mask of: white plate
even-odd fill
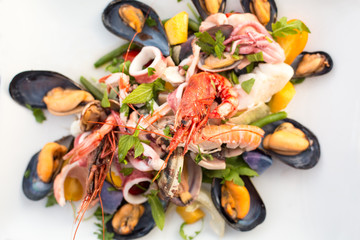
[[[360,107],[358,71],[359,67],[359,38],[358,15],[360,8],[360,1],[353,0],[343,1],[281,0],[277,1],[279,16],[302,19],[312,31],[306,50],[310,51],[323,50],[329,52],[333,58],[335,66],[331,73],[325,76],[307,80],[296,88],[297,94],[287,109],[290,117],[299,121],[314,131],[321,143],[322,153],[320,161],[316,167],[310,170],[296,170],[276,161],[261,177],[255,178],[254,182],[266,205],[267,211],[265,222],[250,232],[237,232],[227,227],[224,239],[312,239],[359,239],[360,193],[359,129]],[[31,113],[11,100],[8,93],[8,85],[14,75],[21,71],[34,69],[57,71],[77,81],[81,75],[98,78],[104,75],[104,71],[94,69],[92,64],[102,55],[120,45],[122,41],[102,27],[101,14],[109,1],[64,0],[60,1],[32,0],[23,1],[3,0],[0,3],[0,55],[1,83],[0,152],[1,170],[0,239],[70,239],[72,234],[73,214],[70,206],[45,208],[46,199],[35,203],[25,198],[21,188],[22,175],[31,156],[47,142],[68,134],[69,125],[73,117],[58,118],[46,113],[47,120],[42,124],[36,123]],[[181,222],[177,214],[172,213],[167,215],[165,228],[162,232],[157,229],[153,230],[145,239],[181,239],[178,232]],[[148,1],[164,20],[183,10],[187,10],[186,0],[179,3],[175,0],[152,0]],[[82,222],[76,239],[97,239],[93,234],[95,228],[92,220]],[[218,239],[208,225],[197,239]],[[228,0],[230,10],[240,10],[238,1]]]

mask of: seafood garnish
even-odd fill
[[[303,125],[289,118],[283,111],[295,95],[294,80],[324,74],[330,71],[333,66],[332,58],[325,52],[303,52],[309,30],[301,20],[286,21],[285,17],[276,23],[277,9],[274,0],[240,0],[245,13],[234,12],[224,13],[226,0],[192,0],[203,20],[199,25],[189,18],[189,13],[183,12],[170,19],[165,27],[156,12],[149,6],[141,2],[128,0],[114,0],[104,9],[102,21],[107,29],[116,35],[130,42],[102,58],[99,65],[112,61],[106,69],[111,72],[97,81],[80,80],[84,87],[57,73],[48,71],[28,71],[17,74],[10,83],[9,90],[11,97],[20,104],[31,109],[44,108],[56,116],[78,114],[70,128],[73,135],[47,144],[32,157],[23,178],[23,192],[30,200],[39,200],[52,194],[56,202],[62,207],[68,202],[80,202],[74,223],[74,239],[86,211],[97,204],[101,209],[102,221],[100,225],[103,238],[128,239],[143,237],[157,225],[162,230],[165,224],[165,212],[169,203],[177,205],[179,213],[187,225],[204,218],[204,212],[198,208],[204,207],[210,212],[214,231],[221,237],[225,230],[225,222],[237,231],[249,231],[264,222],[266,214],[265,204],[249,178],[263,173],[275,161],[279,160],[294,168],[305,169],[314,167],[320,159],[320,145],[315,135]],[[212,183],[210,192],[203,187],[202,182]]]

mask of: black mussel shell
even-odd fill
[[[268,0],[268,1],[270,4],[270,20],[265,27],[266,27],[267,30],[271,31],[272,29],[272,24],[276,22],[277,14],[277,8],[276,4],[274,0]],[[244,12],[248,13],[252,13],[250,7],[250,5],[253,0],[240,0],[241,5],[244,11]]]
[[[279,154],[274,152],[270,150],[264,149],[262,144],[258,147],[262,150],[267,154],[271,156],[273,160],[279,160],[283,162],[292,167],[299,169],[308,169],[314,167],[318,163],[320,156],[320,145],[318,140],[316,136],[307,128],[298,122],[292,119],[286,118],[287,119],[280,120],[266,125],[262,128],[265,132],[265,136],[271,133],[273,133],[276,128],[281,124],[285,122],[288,122],[292,124],[297,128],[303,131],[310,143],[310,145],[308,149],[295,156],[288,156]]]
[[[112,226],[112,217],[106,224],[106,228],[108,232],[113,233],[114,233],[114,237],[113,238],[117,240],[121,240],[134,239],[142,237],[149,233],[155,226],[156,225],[151,212],[151,208],[148,202],[144,202],[143,205],[145,209],[144,213],[141,217],[138,223],[135,227],[132,233],[125,235],[121,235],[115,232]],[[164,209],[164,211],[167,209],[168,203],[167,201],[160,200],[162,205]]]
[[[212,186],[211,192],[212,200],[219,213],[232,228],[239,231],[248,231],[254,228],[265,220],[266,214],[266,209],[264,204],[262,200],[248,176],[240,176],[244,182],[245,186],[249,192],[250,196],[250,208],[249,212],[244,219],[241,219],[236,222],[228,216],[224,210],[221,205],[221,183],[222,179],[215,178],[213,181]]]
[[[192,46],[191,44],[193,40],[195,37],[194,35],[190,35],[192,36],[188,37],[188,40],[180,45],[181,47],[179,56],[179,60],[180,62],[188,57],[193,54],[192,50]]]
[[[106,181],[104,181],[103,186],[101,191],[100,196],[102,202],[103,208],[104,213],[110,214],[114,214],[118,208],[120,206],[123,199],[123,195],[122,191],[112,189],[114,188],[112,184],[111,184]]]
[[[305,54],[320,54],[325,57],[327,62],[328,62],[329,66],[325,66],[324,69],[319,72],[311,74],[312,75],[306,76],[306,78],[311,77],[319,76],[327,73],[331,71],[333,67],[333,61],[331,57],[328,53],[321,51],[312,52],[308,52],[304,51],[297,56],[291,65],[294,70],[294,74],[293,79],[302,78],[302,76],[296,76],[296,71]]]
[[[192,0],[192,1],[200,15],[203,20],[204,20],[210,15],[211,15],[207,9],[206,8],[205,3],[204,5],[205,0]],[[222,0],[220,5],[218,13],[219,12],[223,13],[225,12],[226,4],[226,0]]]
[[[58,172],[54,174],[51,181],[48,183],[41,181],[37,173],[37,168],[38,158],[40,151],[32,157],[25,171],[22,183],[23,192],[28,199],[36,201],[41,199],[45,197],[52,191],[53,183],[55,176]],[[74,138],[73,136],[66,136],[56,142],[67,147],[69,149],[73,142]]]
[[[255,149],[255,150],[247,152],[242,153],[242,157],[247,164],[260,175],[261,174],[268,168],[272,165],[272,160],[271,156],[268,155],[259,149]]]
[[[136,33],[133,28],[129,26],[123,21],[118,12],[120,7],[125,4],[129,4],[139,9],[143,12],[144,16],[151,17],[156,23],[156,25],[152,27],[145,23],[143,28],[141,32],[134,37],[134,43],[141,46],[154,46],[160,49],[164,56],[169,56],[170,52],[169,45],[165,31],[161,21],[157,14],[152,8],[145,4],[134,0],[118,0],[110,3],[105,9],[102,16],[102,20],[104,25],[109,31],[118,36],[129,41],[131,41]]]
[[[81,89],[81,87],[65,76],[55,72],[49,71],[25,71],[16,75],[12,80],[9,86],[9,91],[11,96],[15,101],[24,106],[27,104],[34,108],[46,108],[46,105],[43,101],[43,97],[52,89],[56,87],[61,87],[65,89]]]

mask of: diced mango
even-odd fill
[[[273,95],[269,103],[269,106],[272,113],[278,112],[286,108],[286,107],[294,96],[296,92],[294,87],[292,83],[289,81],[284,87],[284,88],[277,93]]]
[[[308,32],[304,31],[301,32],[301,33],[297,30],[294,30],[299,32],[297,34],[289,35],[285,37],[277,37],[276,40],[283,49],[285,54],[286,58],[284,62],[287,64],[291,64],[294,60],[304,49],[307,43],[308,37]],[[293,19],[286,22],[289,23],[295,21],[295,19]]]
[[[187,41],[188,33],[188,15],[189,14],[184,11],[179,13],[170,19],[165,23],[165,29],[170,45],[174,45],[186,42]]]
[[[198,207],[195,211],[191,212],[187,212],[186,209],[186,207],[180,207],[179,205],[176,209],[176,211],[182,218],[187,224],[191,224],[196,222],[201,219],[205,216],[204,212],[200,209]]]

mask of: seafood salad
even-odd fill
[[[240,1],[242,8],[225,13],[226,1],[194,0],[189,4],[194,20],[185,10],[168,19],[160,19],[155,9],[139,1],[119,0],[110,2],[103,11],[102,20],[105,28],[118,37],[125,39],[126,43],[98,60],[94,67],[106,69],[107,74],[95,81],[82,77],[78,83],[57,72],[40,70],[24,71],[15,76],[9,86],[10,95],[15,101],[31,110],[39,123],[45,120],[41,108],[57,116],[75,115],[69,135],[44,145],[30,160],[23,177],[22,188],[26,197],[32,200],[47,198],[47,205],[64,205],[78,201],[74,226],[74,239],[88,210],[94,209],[99,228],[94,239],[132,239],[146,236],[154,227],[167,228],[165,212],[175,210],[185,222],[180,227],[180,234],[185,240],[190,237],[183,231],[186,225],[201,222],[205,215],[211,216],[210,226],[217,236],[226,236],[225,225],[240,231],[249,231],[260,225],[266,218],[265,204],[250,177],[259,176],[277,160],[294,168],[307,169],[314,167],[320,159],[320,144],[312,131],[287,115],[284,110],[295,95],[295,86],[310,77],[326,74],[334,67],[330,55],[323,51],[303,52],[310,31],[307,25],[298,19],[279,18],[275,1]]]

